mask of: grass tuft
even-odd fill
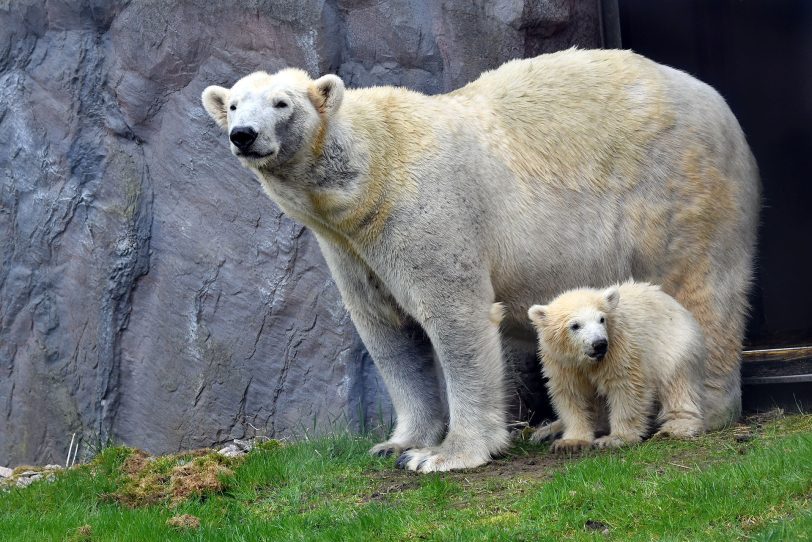
[[[69,533],[66,539],[69,542],[90,542],[93,540],[92,533],[93,535],[92,525],[86,524],[75,529],[73,532]]]

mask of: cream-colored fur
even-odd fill
[[[758,214],[759,185],[756,167],[739,126],[723,99],[712,89],[688,75],[626,51],[567,51],[508,63],[448,95],[428,96],[402,88],[382,87],[350,90],[333,74],[314,79],[296,69],[248,75],[230,88],[208,87],[202,102],[214,120],[233,136],[237,128],[253,130],[257,139],[243,150],[232,139],[231,150],[256,175],[265,191],[288,215],[312,229],[360,335],[376,363],[392,399],[398,420],[390,438],[372,448],[373,453],[402,454],[397,464],[420,472],[476,467],[506,448],[504,352],[532,351],[536,338],[526,319],[527,300],[549,300],[558,292],[584,284],[608,284],[630,277],[659,283],[695,315],[705,332],[709,355],[706,382],[709,425],[721,426],[736,418],[740,408],[739,359]],[[504,318],[498,331],[489,318],[492,302],[504,301]]]
[[[705,430],[703,417],[705,349],[702,331],[690,313],[658,287],[645,283],[627,282],[604,290],[584,288],[565,292],[546,305],[535,305],[529,309],[528,315],[538,331],[542,363],[553,405],[559,416],[563,436],[551,445],[554,452],[578,450],[588,446],[613,447],[638,442],[647,434],[649,418],[654,412],[654,404],[660,404],[658,423],[662,424],[658,434],[687,438],[695,436]],[[609,434],[595,440],[595,423],[603,408],[608,408]],[[549,436],[550,427],[543,427],[533,438],[537,440]],[[608,342],[608,348],[596,354],[595,346],[605,348]]]

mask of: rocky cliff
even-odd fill
[[[271,436],[389,421],[390,410],[384,389],[354,330],[311,234],[284,216],[261,192],[257,182],[231,157],[224,137],[200,107],[199,94],[209,84],[229,85],[248,71],[298,66],[313,74],[338,73],[349,86],[397,83],[432,94],[453,89],[507,60],[573,46],[592,47],[599,45],[598,3],[593,0],[429,0],[133,1],[19,1],[0,3],[0,464],[59,462],[64,459],[72,433],[82,438],[83,453],[111,439],[158,453],[196,447],[259,433]],[[531,359],[518,365],[521,395],[531,406],[540,389]]]

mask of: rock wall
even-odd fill
[[[14,1],[0,2],[0,394],[0,464],[46,463],[63,461],[73,433],[81,437],[83,454],[112,439],[157,453],[202,446],[260,433],[271,436],[390,421],[388,398],[344,308],[311,234],[282,215],[229,153],[225,138],[200,107],[199,94],[209,83],[229,86],[248,71],[299,66],[315,75],[336,72],[350,86],[397,83],[433,94],[455,88],[507,60],[573,46],[592,47],[599,45],[598,2],[570,0],[401,0],[163,1]],[[532,362],[525,360],[518,373],[532,375],[520,394],[531,403],[539,390]]]

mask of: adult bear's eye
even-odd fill
[[[287,102],[283,101],[279,101],[274,104],[275,109],[276,108],[278,108],[280,109],[288,107],[288,106]]]
[[[231,112],[236,110],[236,105],[232,104],[230,107]]]
[[[570,324],[570,329],[574,331],[577,331],[580,327],[580,326],[577,322]]]

